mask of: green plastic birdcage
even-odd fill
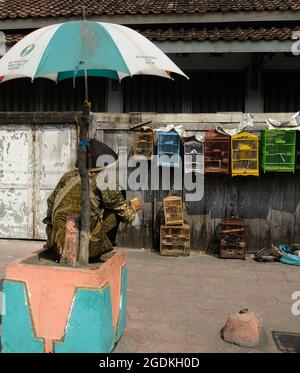
[[[263,172],[295,172],[296,146],[296,130],[263,130],[261,137],[261,164]]]

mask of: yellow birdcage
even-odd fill
[[[231,156],[232,176],[259,176],[259,147],[258,136],[248,133],[244,132],[231,137]]]

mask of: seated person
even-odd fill
[[[99,257],[103,254],[112,250],[115,245],[115,239],[120,221],[127,223],[131,223],[134,219],[137,211],[142,208],[142,203],[137,199],[130,201],[125,200],[126,194],[119,189],[113,190],[99,187],[96,180],[98,175],[105,168],[93,168],[89,170],[90,184],[90,206],[91,210],[90,223],[90,232],[89,255],[90,259]],[[48,205],[47,216],[43,221],[47,226],[46,230],[48,239],[47,242],[47,247],[55,252],[58,257],[62,255],[65,239],[65,228],[67,219],[71,214],[80,217],[81,205],[81,183],[79,171],[76,169],[65,173],[48,199]],[[92,161],[92,165],[95,165],[95,160],[99,155],[108,153],[113,154],[115,161],[117,161],[117,155],[109,148],[104,144],[92,139],[91,143]]]

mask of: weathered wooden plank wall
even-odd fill
[[[198,202],[185,202],[185,214],[186,222],[192,226],[192,249],[214,251],[214,233],[220,220],[233,214],[246,219],[249,227],[249,235],[250,251],[254,252],[274,242],[300,243],[300,170],[293,174],[262,174],[259,178],[253,177],[235,177],[219,175],[205,175],[205,189],[204,198]],[[202,131],[221,123],[233,128],[242,118],[242,113],[216,114],[169,114],[139,113],[121,114],[97,113],[96,116],[98,123],[97,139],[105,142],[116,151],[122,146],[132,147],[133,133],[130,128],[137,123],[151,121],[154,127],[170,124],[182,124],[185,129],[192,131]],[[137,227],[121,225],[118,240],[119,244],[126,247],[143,248],[158,248],[159,244],[157,240],[159,225],[163,222],[162,203],[164,197],[168,195],[168,191],[128,192],[128,198],[135,196],[140,197],[144,202],[144,209],[140,213],[141,226]],[[46,126],[58,133],[57,126],[74,123],[74,113],[0,113],[0,125],[10,125],[16,124],[27,126]],[[264,127],[265,118],[270,117],[280,120],[286,120],[293,114],[285,113],[275,114],[254,114],[255,127],[254,131],[258,131]],[[71,154],[75,154],[75,139],[73,139]],[[185,198],[185,193],[175,192]],[[35,238],[25,236],[19,238]]]
[[[205,175],[205,190],[203,200],[196,202],[185,202],[185,221],[192,226],[191,249],[212,252],[216,249],[216,233],[220,219],[236,216],[247,220],[249,232],[249,252],[254,252],[273,243],[287,242],[286,243],[300,242],[300,172],[294,174],[261,174],[259,178],[255,177],[234,177],[223,175]],[[159,225],[163,223],[163,213],[162,206],[163,198],[169,195],[169,191],[158,191],[128,192],[128,197],[138,196],[144,201],[145,207],[141,215],[141,227],[122,226],[119,235],[119,244],[126,246],[138,248],[152,248],[158,250]],[[117,118],[121,123],[119,127],[117,122],[106,114],[103,122],[99,116],[99,137],[117,152],[119,146],[126,146],[130,150],[133,144],[133,131],[129,131],[130,127],[130,120],[125,117]],[[192,121],[197,119],[186,116],[166,115],[155,116],[154,127],[171,123],[181,123],[188,130],[209,129],[219,121],[226,124],[230,127],[234,127],[241,117],[238,113],[231,116],[224,114],[218,114],[211,120],[214,116],[206,116],[205,121],[201,124]],[[263,118],[267,114],[256,116],[261,121],[256,123],[254,130],[259,134],[259,130],[264,128]],[[140,122],[145,121],[152,116],[148,114],[140,117]],[[185,192],[176,191],[185,201]],[[115,121],[114,130],[111,129],[110,120]],[[280,119],[287,118],[289,114],[282,114]]]

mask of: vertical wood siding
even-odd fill
[[[244,112],[245,100],[244,71],[238,71],[234,72],[228,71],[208,71],[204,72],[186,72],[190,80],[177,76],[175,81],[160,78],[143,76],[139,77],[127,78],[123,81],[124,103],[124,112],[147,112],[170,113],[204,113],[227,112]]]
[[[298,71],[265,71],[263,76],[264,96],[264,112],[295,112],[299,111],[300,105],[300,97],[299,93],[300,79],[300,70]]]
[[[36,79],[33,84],[29,79],[18,79],[9,81],[4,84],[0,85],[0,111],[21,112],[48,112],[76,111],[81,109],[84,98],[84,83],[82,79],[77,79],[74,88],[72,79],[57,83],[44,79]],[[99,78],[89,78],[89,98],[93,103],[93,111],[102,112],[106,110],[107,80]]]
[[[0,238],[45,238],[44,226],[41,222],[46,210],[46,199],[62,174],[74,167],[76,155],[76,132],[74,124],[59,124],[39,124],[7,125],[1,124],[0,129]],[[249,251],[254,252],[274,242],[300,243],[300,170],[293,174],[261,173],[260,177],[232,177],[228,175],[205,175],[205,190],[204,197],[200,202],[185,202],[185,222],[191,225],[192,238],[192,249],[213,252],[215,247],[215,232],[221,219],[234,215],[246,219],[249,229]],[[140,197],[144,203],[144,208],[140,213],[141,226],[137,227],[121,224],[118,239],[119,246],[138,248],[159,249],[158,234],[159,227],[163,222],[162,201],[170,192],[162,191],[149,191],[127,192],[127,198]],[[132,150],[134,131],[120,130],[125,124],[105,125],[112,129],[102,129],[99,121],[98,138],[117,151],[120,146],[127,146],[130,157]],[[209,120],[207,115],[185,118],[186,122]],[[186,198],[185,191],[175,191],[174,193]],[[167,120],[173,122],[176,118],[172,115],[166,115]],[[217,122],[222,116],[216,114],[212,120]],[[196,123],[194,128],[200,127],[202,123]],[[103,118],[108,114],[100,114]],[[121,121],[125,118],[120,115]],[[227,116],[233,119],[234,115]]]

